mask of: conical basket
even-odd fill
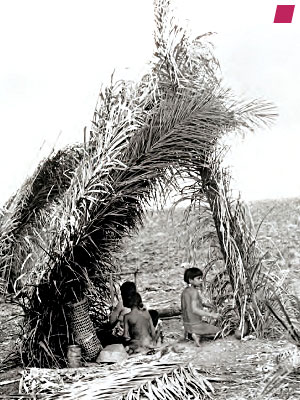
[[[97,336],[92,322],[89,313],[88,306],[88,302],[86,298],[81,301],[73,304],[69,303],[68,306],[68,313],[71,325],[71,328],[74,340],[75,343],[81,346],[83,353],[84,358],[88,360],[92,360],[96,358],[102,348],[101,344]]]

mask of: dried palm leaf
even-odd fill
[[[24,370],[21,383],[22,392],[29,393],[34,393],[42,398],[67,400],[77,398],[88,399],[111,400],[115,399],[122,400],[151,398],[152,399],[166,399],[171,400],[189,398],[189,397],[202,399],[211,398],[214,390],[209,380],[197,372],[197,371],[191,364],[168,364],[155,362],[151,362],[147,364],[138,364],[128,361],[125,369],[120,367],[114,370],[108,371],[106,368],[83,369],[76,371],[72,374],[70,370],[61,370],[59,374],[51,374],[51,370],[42,370],[40,373],[37,369]]]
[[[45,223],[43,218],[41,212],[48,208],[58,197],[62,195],[69,186],[72,175],[83,156],[83,146],[76,146],[69,147],[52,154],[40,163],[32,176],[26,180],[20,189],[7,201],[2,212],[0,227],[0,252],[1,258],[0,271],[6,283],[7,290],[11,292],[14,287],[16,292],[16,285],[24,272],[24,266],[26,265],[25,272],[30,271],[35,261],[31,262],[32,249],[30,244],[35,242],[36,230],[41,232]]]

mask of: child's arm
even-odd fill
[[[207,308],[213,310],[217,308],[212,304],[208,303],[203,303],[203,306]]]
[[[218,313],[210,312],[206,311],[199,307],[198,293],[196,292],[192,292],[190,293],[191,297],[191,309],[193,313],[201,317],[205,316],[209,317],[218,318],[219,316],[219,314]]]
[[[129,329],[128,314],[124,316],[124,329],[123,336],[126,340],[130,340],[131,339],[129,333]]]
[[[121,313],[123,306],[123,305],[122,301],[119,301],[117,305],[112,311],[109,317],[109,322],[112,326],[113,327],[115,326],[118,320],[119,314]]]
[[[211,303],[207,297],[207,296],[204,295],[205,300],[203,300],[203,293],[198,288],[198,292],[201,299],[202,306],[209,309],[214,310],[215,308],[213,304]]]

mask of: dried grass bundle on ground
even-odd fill
[[[128,234],[142,221],[146,204],[160,191],[165,194],[169,188],[178,186],[178,177],[185,175],[197,181],[203,180],[205,189],[214,192],[216,187],[206,184],[207,173],[212,167],[208,162],[210,155],[214,153],[219,141],[227,132],[253,128],[273,120],[275,113],[273,107],[266,102],[256,101],[249,103],[237,101],[229,91],[222,88],[218,75],[218,64],[212,54],[206,35],[191,39],[187,33],[175,24],[169,13],[169,1],[160,0],[155,4],[155,16],[157,27],[155,34],[155,56],[148,73],[137,84],[123,81],[115,83],[101,92],[94,116],[92,131],[81,158],[66,187],[56,200],[38,214],[42,225],[47,224],[45,236],[36,231],[35,241],[29,241],[28,253],[35,253],[34,273],[27,273],[22,278],[21,295],[25,312],[24,333],[21,344],[21,353],[24,364],[40,366],[64,366],[66,361],[65,355],[68,344],[72,341],[66,309],[68,303],[81,301],[86,295],[99,301],[99,321],[106,316],[109,302],[108,274],[114,270],[112,255],[119,245],[121,239]],[[231,283],[236,293],[236,282]]]

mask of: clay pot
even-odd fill
[[[77,345],[69,345],[68,348],[67,354],[68,366],[70,368],[77,368],[82,366],[81,355],[81,347]]]

